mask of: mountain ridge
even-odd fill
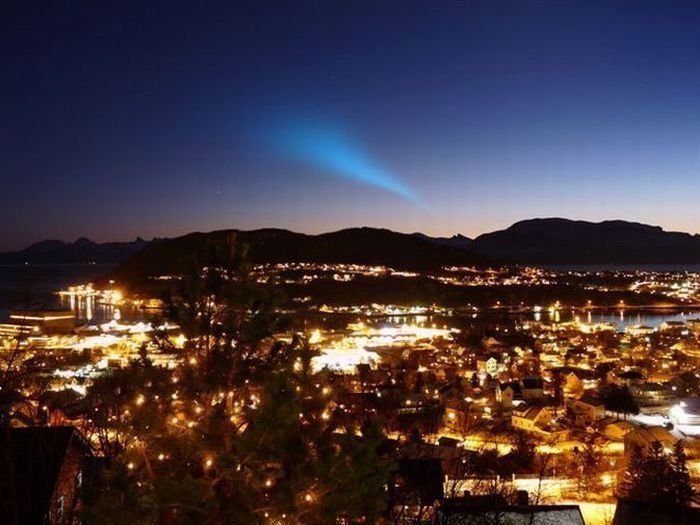
[[[659,226],[617,219],[595,222],[554,217],[545,217],[518,221],[504,229],[482,234],[473,239],[459,234],[448,237],[434,237],[419,233],[398,233],[385,228],[359,227],[318,234],[304,234],[280,228],[265,228],[253,230],[224,229],[207,232],[194,232],[173,238],[145,241],[140,238],[130,242],[95,243],[83,237],[71,243],[55,240],[39,241],[18,252],[0,252],[0,264],[49,263],[107,263],[135,265],[140,264],[154,272],[166,273],[174,268],[172,261],[203,256],[217,245],[221,248],[233,234],[240,242],[239,249],[248,244],[252,262],[314,262],[376,264],[409,269],[422,269],[443,265],[480,265],[499,262],[518,264],[560,265],[611,264],[700,264],[700,235],[666,230]],[[167,252],[167,257],[155,252]]]
[[[84,237],[80,237],[73,242],[67,242],[59,240],[46,240],[33,243],[21,250],[0,252],[0,264],[88,264],[92,263],[101,264],[117,264],[123,262],[150,243],[139,237],[133,241],[96,243]]]
[[[659,226],[620,220],[611,220],[596,222],[558,218],[537,218],[517,222],[505,229],[483,234],[475,238],[471,247],[475,252],[505,261],[529,264],[700,264],[700,235],[665,230]]]

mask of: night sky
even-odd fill
[[[0,25],[2,58],[0,141],[0,249],[14,249],[44,238],[122,240],[225,228],[280,227],[312,233],[362,225],[446,235],[459,232],[470,235],[504,227],[523,218],[554,216],[596,220],[623,218],[690,232],[700,232],[700,3],[667,1],[487,2],[351,0],[183,2],[35,1],[4,2]]]

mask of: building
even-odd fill
[[[673,392],[667,385],[651,382],[647,382],[630,386],[630,390],[636,401],[641,405],[651,406],[663,404],[669,401],[673,398]]]
[[[498,383],[495,392],[495,398],[501,409],[508,411],[511,410],[514,405],[514,400],[519,397],[522,398],[520,383],[516,382],[511,382],[509,383]]]
[[[569,431],[559,426],[553,422],[553,417],[552,408],[545,406],[524,405],[513,409],[511,423],[514,428],[536,436],[547,441],[565,441],[569,435]]]
[[[663,322],[659,326],[659,331],[661,332],[678,334],[678,335],[682,334],[686,332],[688,328],[685,322],[679,321],[668,320]]]
[[[567,395],[572,396],[579,396],[583,394],[584,389],[584,385],[583,381],[579,375],[572,371],[565,376],[564,391]]]
[[[499,373],[505,370],[505,366],[501,359],[499,354],[495,353],[489,353],[489,354],[482,356],[477,359],[477,369],[479,373],[491,375],[491,377],[495,377]]]
[[[75,313],[71,310],[16,310],[10,312],[9,316],[12,323],[22,325],[37,327],[45,334],[51,334],[72,333],[75,327]]]
[[[513,411],[512,418],[512,427],[528,432],[535,431],[537,426],[543,426],[550,423],[553,417],[551,410],[547,407],[541,406],[537,406],[525,405]]]
[[[470,418],[469,407],[469,403],[463,400],[455,398],[452,398],[445,403],[444,420],[445,427],[451,432],[460,433],[466,432],[470,425],[472,418]]]
[[[648,336],[656,332],[656,329],[653,327],[642,325],[630,325],[625,328],[625,333],[635,337],[639,337]]]
[[[20,523],[24,525],[54,525],[74,523],[80,504],[78,493],[88,473],[92,454],[91,448],[74,427],[28,427],[12,429],[0,439],[0,445],[5,453],[0,454],[0,495],[0,515],[10,523]]]
[[[625,436],[637,427],[630,422],[623,420],[617,420],[619,421],[601,422],[602,430],[602,434],[608,438],[617,441],[623,441]]]
[[[640,427],[627,433],[624,437],[624,448],[625,454],[629,454],[633,451],[635,447],[645,449],[654,442],[659,441],[665,450],[670,451],[678,440],[669,430],[661,426],[651,426],[649,427]]]
[[[3,337],[14,339],[33,336],[34,335],[40,335],[40,331],[39,327],[25,324],[20,324],[2,323],[0,326],[0,338]]]
[[[571,412],[577,425],[590,425],[605,418],[605,405],[603,401],[597,398],[583,395],[580,399],[567,399],[567,407]]]

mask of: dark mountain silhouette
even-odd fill
[[[114,275],[118,278],[133,282],[142,280],[149,276],[183,272],[196,259],[200,263],[211,259],[213,254],[232,249],[240,254],[245,250],[251,263],[311,262],[326,263],[351,263],[367,265],[385,265],[396,269],[413,270],[429,269],[449,265],[488,265],[489,259],[455,247],[442,245],[414,235],[398,233],[383,229],[367,228],[354,228],[317,235],[307,235],[279,229],[266,229],[250,231],[224,230],[207,233],[194,233],[172,239],[155,241],[124,263]]]
[[[353,263],[371,265],[384,265],[399,269],[424,270],[450,265],[481,266],[497,262],[552,265],[641,265],[645,264],[668,265],[700,264],[700,236],[677,232],[666,232],[661,227],[617,220],[597,223],[556,218],[522,220],[503,230],[481,235],[473,240],[461,235],[450,237],[431,237],[420,233],[404,234],[376,228],[355,228],[317,235],[307,235],[280,229],[265,229],[249,231],[223,230],[206,233],[194,233],[171,239],[160,239],[149,242],[139,239],[133,242],[99,244],[83,238],[71,243],[53,240],[42,241],[18,252],[0,253],[0,264],[124,263],[117,273],[133,279],[142,279],[147,276],[181,272],[196,259],[201,262],[209,260],[214,252],[230,249],[229,240],[235,239],[232,246],[235,251],[246,250],[252,263],[299,262]]]
[[[628,264],[632,265],[647,264],[700,264],[700,236],[677,232],[666,232],[661,227],[616,220],[597,223],[556,218],[523,220],[504,230],[481,235],[469,246],[473,251],[502,261],[535,264]]]
[[[57,240],[48,240],[35,243],[22,250],[14,252],[0,252],[0,264],[86,264],[90,263],[105,264],[115,264],[123,262],[147,245],[148,241],[139,238],[131,242],[96,243],[84,238],[80,238],[71,244]]]
[[[422,233],[418,232],[413,234],[413,235],[440,245],[449,246],[465,250],[471,250],[474,240],[460,234],[454,235],[450,237],[431,237]]]

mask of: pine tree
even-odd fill
[[[639,445],[633,445],[627,466],[619,485],[619,491],[621,495],[634,500],[639,499],[640,486],[643,475],[644,463],[645,457],[644,450]]]
[[[644,482],[641,487],[646,495],[647,500],[664,504],[672,503],[672,498],[669,483],[672,478],[670,462],[662,444],[658,441],[653,441],[648,447],[647,453],[645,457],[643,472],[643,478]]]
[[[535,443],[529,435],[521,431],[516,431],[511,436],[512,449],[509,454],[510,462],[515,472],[527,472],[532,468],[536,455],[536,448]]]
[[[689,505],[695,493],[693,486],[692,486],[690,473],[687,466],[687,458],[684,449],[684,442],[680,440],[675,443],[671,457],[671,465],[672,473],[671,482],[672,498],[675,503],[686,506]]]
[[[578,474],[577,481],[579,492],[583,495],[594,493],[600,488],[600,480],[599,476],[601,459],[601,454],[597,448],[590,442],[585,444],[583,448],[575,451],[574,457],[577,467]]]
[[[660,442],[654,441],[644,450],[639,447],[634,448],[626,471],[620,486],[620,495],[634,501],[640,501],[663,505],[688,505],[694,495],[682,442],[677,442],[672,453],[668,455]]]

